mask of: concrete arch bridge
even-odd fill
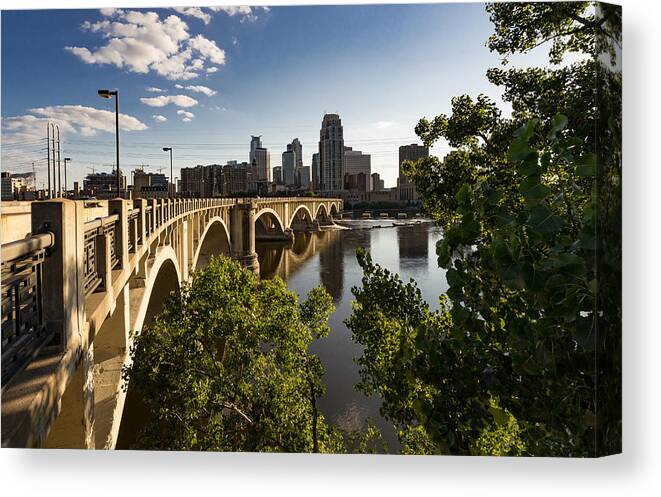
[[[2,245],[2,447],[46,447],[111,449],[116,447],[126,398],[121,386],[121,368],[129,359],[130,331],[139,331],[155,317],[170,292],[178,289],[194,270],[205,266],[213,254],[227,254],[257,272],[259,267],[255,246],[255,240],[294,240],[297,232],[318,230],[333,223],[344,206],[339,198],[292,198],[117,200],[108,201],[106,215],[89,219],[90,202],[59,199],[31,203],[32,236]]]

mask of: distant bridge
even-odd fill
[[[167,296],[189,278],[190,272],[207,265],[212,255],[227,254],[256,272],[259,268],[255,246],[255,240],[292,240],[296,231],[314,231],[332,223],[332,219],[342,211],[343,203],[338,198],[296,198],[226,199],[108,200],[106,214],[89,220],[90,202],[61,200],[31,203],[31,237],[2,245],[2,447],[116,448],[126,396],[121,387],[121,369],[130,359],[131,331],[139,331],[154,319]]]

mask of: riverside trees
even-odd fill
[[[507,62],[510,57],[549,43],[549,68],[490,69],[486,77],[503,89],[503,99],[512,105],[512,117],[504,117],[496,104],[483,94],[475,98],[465,95],[452,99],[452,114],[421,120],[415,130],[427,146],[443,138],[453,149],[445,158],[428,157],[406,165],[408,176],[416,183],[426,213],[442,227],[445,233],[437,248],[439,266],[445,269],[449,290],[441,298],[440,311],[432,312],[413,282],[407,283],[372,262],[367,253],[357,253],[364,272],[362,287],[354,289],[356,304],[347,324],[365,349],[359,360],[362,390],[381,394],[384,414],[397,426],[405,452],[430,453],[592,456],[618,452],[621,447],[621,188],[621,74],[616,66],[622,27],[620,7],[584,2],[564,3],[499,3],[486,6],[496,31],[487,44]],[[582,55],[570,64],[565,59],[569,51]]]

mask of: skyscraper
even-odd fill
[[[254,152],[251,151],[251,166],[252,178],[254,182],[270,181],[270,154],[268,150],[260,146],[260,147],[255,148]]]
[[[403,174],[402,165],[404,161],[415,161],[421,158],[429,157],[429,148],[426,146],[414,144],[404,145],[399,147],[399,175],[397,184],[399,192],[399,199],[407,201],[417,201],[418,197],[416,189],[414,184],[410,182],[408,178]]]
[[[310,188],[310,166],[305,166],[298,169],[298,182],[301,189],[306,190]]]
[[[282,184],[282,167],[280,166],[275,166],[272,171],[273,177],[273,181],[277,184]]]
[[[342,190],[343,185],[344,167],[344,150],[343,129],[339,115],[335,114],[325,114],[323,118],[320,132],[319,151],[320,179],[319,189],[326,191],[337,191]]]
[[[261,148],[262,148],[261,137],[261,135],[257,136],[251,135],[250,148],[249,159],[248,163],[252,165],[254,158],[255,160],[255,155],[256,149]]]
[[[369,154],[364,154],[360,151],[353,150],[351,147],[345,147],[344,158],[344,188],[350,190],[356,190],[366,192],[370,191],[371,157]]]
[[[291,144],[288,145],[288,151],[291,146],[291,149],[295,154],[295,168],[298,169],[303,167],[302,154],[302,146],[298,138],[294,138]]]
[[[311,167],[312,183],[312,190],[320,190],[320,172],[319,153],[314,153],[312,157]]]
[[[282,169],[283,183],[288,186],[296,186],[296,155],[294,151],[293,151],[288,144],[288,150],[282,153]]]

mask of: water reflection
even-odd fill
[[[319,407],[330,422],[346,430],[358,429],[368,417],[375,421],[392,448],[397,446],[391,427],[379,414],[380,400],[375,397],[367,398],[353,387],[360,379],[354,358],[361,354],[361,347],[352,340],[351,332],[343,322],[351,313],[351,288],[361,284],[362,273],[355,256],[356,247],[365,247],[376,262],[399,274],[404,281],[414,277],[425,299],[436,308],[439,295],[447,289],[443,272],[437,268],[434,256],[429,258],[441,233],[428,223],[393,227],[391,222],[375,221],[353,221],[351,230],[332,230],[313,233],[296,233],[294,242],[289,244],[258,242],[256,249],[259,257],[261,278],[269,278],[278,275],[287,281],[289,287],[302,298],[316,285],[323,284],[332,296],[336,309],[330,319],[331,333],[326,339],[313,343],[311,352],[318,355],[324,364],[327,393],[319,400]]]

